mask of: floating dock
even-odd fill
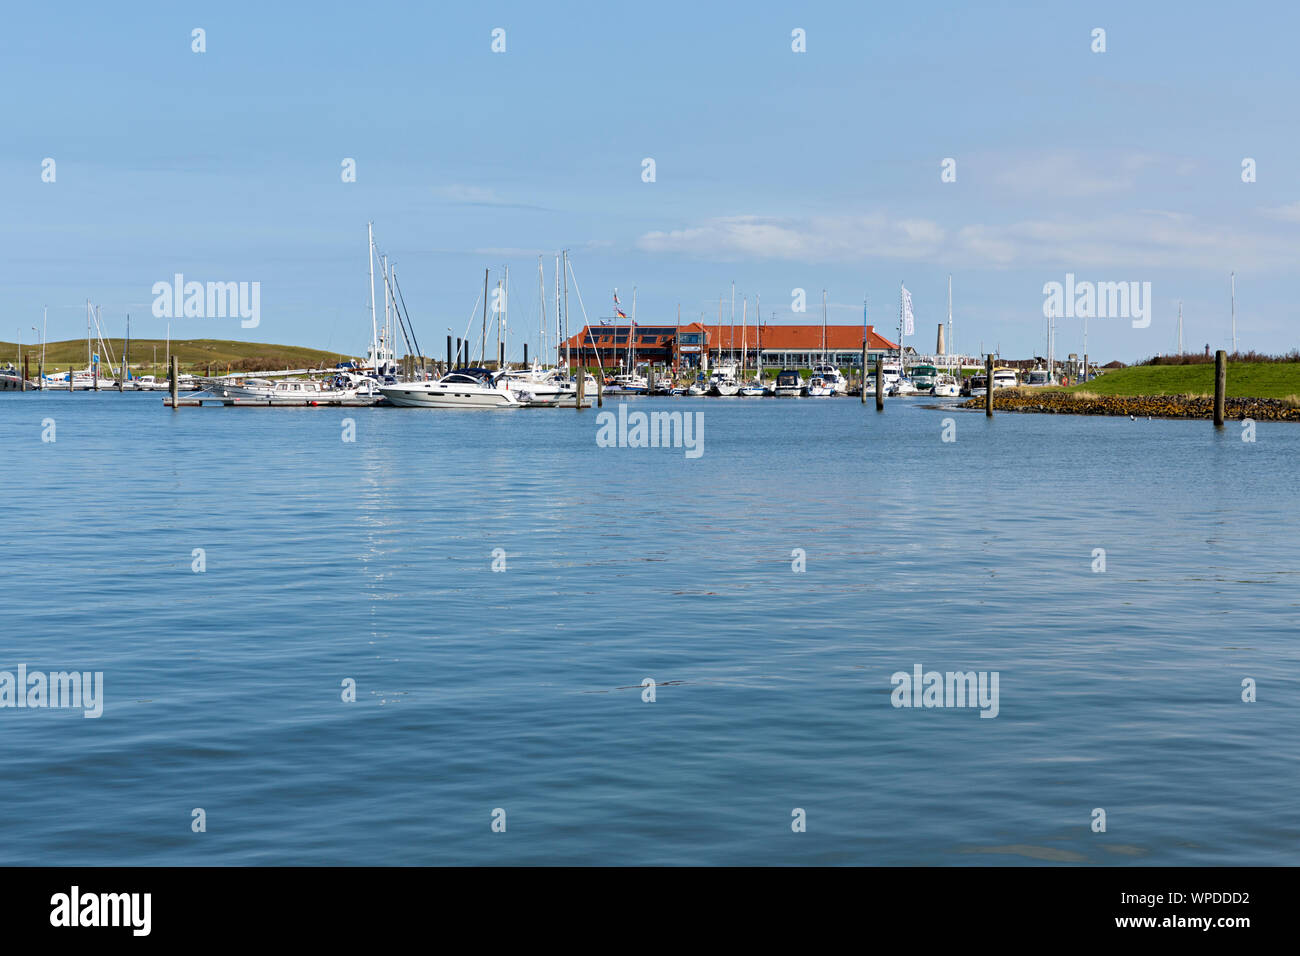
[[[282,398],[268,399],[226,398],[192,393],[189,397],[179,397],[174,400],[169,396],[163,399],[164,407],[201,407],[205,405],[236,407],[367,407],[389,404],[382,396],[370,397],[331,397],[326,395],[315,398]]]

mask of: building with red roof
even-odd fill
[[[766,324],[755,326],[708,325],[694,322],[678,326],[603,324],[589,326],[568,339],[562,347],[577,366],[611,368],[626,367],[629,351],[629,332],[636,330],[630,341],[637,365],[648,364],[667,367],[696,368],[719,364],[739,364],[744,357],[748,366],[760,359],[764,367],[805,368],[825,359],[838,367],[859,367],[865,332],[870,364],[876,357],[897,351],[898,345],[878,334],[873,326],[851,325],[788,325]]]

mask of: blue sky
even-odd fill
[[[1152,282],[1153,320],[1145,330],[1119,318],[1089,322],[1089,354],[1128,361],[1174,348],[1177,302],[1183,300],[1188,349],[1229,345],[1229,271],[1236,271],[1240,347],[1280,352],[1297,346],[1294,265],[1300,258],[1300,156],[1294,40],[1300,20],[1294,5],[1001,3],[986,5],[664,4],[314,4],[307,13],[268,3],[9,6],[0,35],[0,339],[28,341],[48,304],[50,340],[85,335],[84,300],[100,303],[111,333],[161,337],[165,321],[151,317],[152,285],[181,271],[189,280],[261,282],[262,324],[246,331],[233,319],[172,319],[173,337],[247,338],[362,353],[369,339],[366,221],[394,263],[425,351],[440,353],[449,326],[463,333],[487,269],[511,265],[511,326],[537,340],[536,257],[569,248],[589,315],[608,315],[614,286],[626,304],[635,285],[642,323],[715,317],[719,294],[759,295],[768,321],[819,321],[821,289],[828,289],[832,322],[860,322],[866,295],[870,321],[892,338],[901,280],[913,292],[919,348],[931,348],[952,273],[957,347],[1019,357],[1044,352],[1043,285],[1073,271],[1080,280]],[[1057,353],[1082,349],[1080,321],[1060,321]],[[808,315],[791,314],[791,289],[807,289]],[[956,159],[957,182],[940,182],[943,158]],[[1242,158],[1257,161],[1257,182],[1241,182]],[[341,182],[342,159],[356,159],[357,182]],[[506,53],[490,51],[493,28],[506,29]],[[206,53],[191,52],[192,28],[206,30]],[[806,30],[807,53],[791,52],[793,28]],[[1106,29],[1106,53],[1091,52],[1093,28]],[[41,182],[43,158],[56,160],[56,182]],[[656,182],[642,182],[643,158],[656,160]]]

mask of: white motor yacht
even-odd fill
[[[995,390],[999,388],[1016,387],[1018,383],[1017,373],[1014,369],[1006,368],[995,368],[993,372],[993,387]]]
[[[311,379],[290,379],[274,380],[255,378],[249,378],[236,382],[220,382],[212,385],[209,390],[215,397],[242,400],[310,399],[321,396],[325,389],[323,381]]]
[[[835,393],[835,388],[820,376],[811,378],[806,388],[806,392],[809,397],[832,397]]]
[[[813,367],[811,374],[813,379],[820,378],[825,386],[831,388],[831,395],[844,394],[847,390],[847,381],[837,368],[831,364],[823,362]],[[809,385],[809,395],[813,394]]]
[[[531,398],[528,404],[539,406],[553,406],[565,402],[571,403],[576,402],[577,384],[558,369],[545,369],[535,362],[530,368],[515,370],[506,369],[504,376],[513,389],[530,394]],[[593,379],[588,394],[594,393],[595,387]]]
[[[773,391],[776,397],[798,397],[802,395],[805,385],[798,371],[794,370],[783,370],[777,375]]]
[[[1026,386],[1035,387],[1041,387],[1055,384],[1052,379],[1052,374],[1045,368],[1039,366],[1028,371],[1025,383]]]
[[[930,389],[930,395],[938,397],[958,397],[960,394],[960,387],[955,378],[951,374],[941,373],[936,376],[934,383]]]
[[[509,380],[502,374],[494,374],[485,368],[456,369],[436,381],[399,383],[380,387],[380,391],[393,405],[409,407],[462,408],[496,408],[521,407],[533,398],[526,388],[513,389]]]

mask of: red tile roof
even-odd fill
[[[750,348],[760,341],[764,350],[790,351],[821,350],[823,326],[819,325],[787,325],[765,324],[760,331],[751,326],[744,333],[744,341]],[[826,330],[826,349],[842,351],[862,349],[864,328],[860,325],[827,325]],[[742,331],[739,326],[717,325],[704,325],[710,348],[715,349],[720,346],[725,349],[740,348],[742,341]],[[874,326],[867,325],[868,348],[883,350],[897,349],[897,344],[886,339],[875,331]]]
[[[787,325],[765,324],[760,331],[750,324],[745,331],[740,326],[710,325],[693,322],[679,326],[681,333],[705,331],[710,350],[740,348],[743,342],[749,348],[755,348],[760,342],[764,350],[791,351],[817,351],[822,348],[822,325]],[[860,350],[863,343],[863,327],[859,325],[827,325],[826,330],[826,349],[835,351]],[[636,342],[638,346],[654,346],[671,339],[672,335],[661,335],[662,326],[642,326],[637,324]],[[621,343],[626,343],[627,325],[592,326],[592,333],[600,346],[609,347],[601,339],[603,335],[619,334]],[[894,350],[899,346],[877,333],[873,326],[867,325],[868,347],[873,350]],[[586,329],[569,338],[569,347],[591,346]],[[643,333],[643,328],[656,330],[653,334]]]

